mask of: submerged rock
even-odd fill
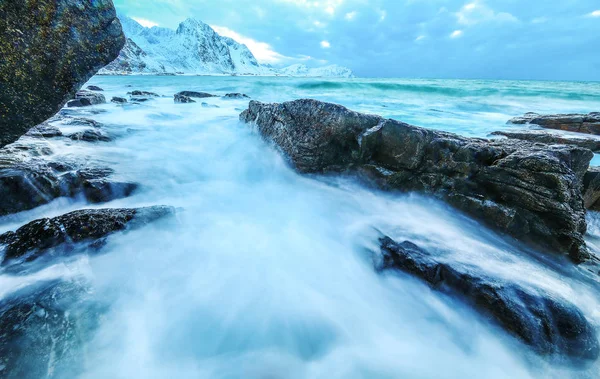
[[[175,94],[177,95],[174,95],[174,102],[177,103],[195,103],[195,101],[189,97],[184,95],[179,94]]]
[[[87,89],[93,91],[105,91],[100,87],[97,86],[91,85],[86,88]]]
[[[43,122],[58,112],[83,84],[101,68],[115,59],[126,41],[124,37],[111,0],[85,1],[57,0],[11,0],[0,2],[0,76],[2,83],[0,89],[0,147],[15,141],[32,127]]]
[[[530,288],[495,277],[489,277],[472,268],[454,266],[448,263],[440,262],[438,255],[430,253],[410,242],[397,243],[387,236],[380,240],[383,257],[383,269],[399,269],[423,280],[435,289],[451,295],[458,296],[490,318],[504,329],[521,340],[539,354],[557,356],[582,363],[597,360],[600,353],[600,347],[594,327],[588,322],[583,314],[577,307],[566,300],[537,289]]]
[[[81,90],[76,93],[75,98],[67,103],[67,107],[81,107],[94,105],[106,103],[106,99],[105,99],[104,95],[94,92],[85,90]]]
[[[591,134],[600,134],[600,111],[587,114],[567,114],[545,115],[540,115],[536,113],[528,113],[521,117],[517,117],[509,120],[509,123],[516,124],[532,124],[540,126],[544,128]]]
[[[56,161],[48,157],[52,152],[47,145],[39,147],[31,145],[10,145],[0,150],[0,216],[28,210],[47,203],[59,197],[71,197],[82,196],[91,202],[103,202],[128,196],[139,186],[134,183],[122,182],[111,179],[112,170],[106,168],[82,167],[83,162],[75,162],[63,159]]]
[[[119,104],[123,104],[128,102],[127,99],[120,97],[113,97],[111,100],[111,102]]]
[[[42,123],[30,129],[25,135],[30,137],[49,138],[61,137],[63,134],[59,128],[55,126],[51,125],[47,123]]]
[[[161,96],[157,94],[152,92],[137,90],[133,90],[135,91],[128,92],[127,94],[133,97],[137,96],[148,97],[159,97]]]
[[[495,140],[468,138],[449,133],[416,127],[397,121],[351,111],[343,106],[311,100],[298,100],[279,104],[266,104],[251,100],[248,109],[240,114],[241,121],[255,124],[263,138],[274,143],[283,152],[298,171],[305,173],[347,172],[356,173],[384,189],[420,192],[433,195],[496,229],[528,243],[558,253],[568,255],[575,263],[584,261],[590,257],[583,238],[587,226],[582,198],[582,180],[593,154],[590,150],[572,146],[556,145],[551,146],[509,139]]]
[[[31,261],[43,255],[52,253],[54,248],[60,247],[62,252],[72,250],[74,245],[81,246],[84,242],[86,247],[92,245],[98,246],[101,239],[112,233],[142,226],[175,213],[174,207],[155,206],[146,208],[100,209],[90,209],[71,212],[61,216],[50,219],[46,218],[33,221],[23,226],[14,232],[10,232],[0,235],[0,246],[4,245],[4,252],[3,265],[15,259]]]
[[[90,129],[78,132],[68,135],[68,138],[79,141],[94,142],[108,142],[112,141],[112,138],[97,130]]]
[[[208,94],[210,93],[191,91],[180,91],[182,92],[178,92],[175,96],[179,95],[186,96],[192,98],[202,98],[217,97],[216,95]]]
[[[202,107],[207,108],[221,108],[217,105],[213,104],[209,104],[205,102],[202,102],[201,105]]]
[[[546,131],[534,130],[524,130],[520,131],[499,131],[491,133],[492,135],[499,136],[504,136],[508,138],[523,140],[548,144],[560,144],[577,146],[589,149],[595,152],[600,152],[600,138],[589,136],[590,137],[568,135],[564,134],[550,133]]]
[[[249,99],[250,97],[245,94],[239,93],[229,93],[223,96],[223,97],[227,99]]]
[[[9,295],[0,301],[0,377],[25,379],[75,377],[83,368],[85,360],[85,345],[93,336],[93,331],[97,328],[100,316],[104,313],[106,308],[92,301],[90,291],[87,285],[78,281],[51,280],[34,284]]]

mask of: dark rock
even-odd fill
[[[0,2],[0,76],[2,83],[0,90],[0,147],[15,141],[32,127],[41,123],[57,113],[74,94],[84,84],[101,68],[116,58],[125,40],[111,0],[88,1],[54,0],[11,0]]]
[[[177,95],[174,95],[174,102],[177,103],[194,103],[196,102],[189,97],[184,95],[179,94],[175,94]]]
[[[91,85],[86,88],[87,89],[91,91],[104,91],[103,89],[97,86]]]
[[[33,221],[23,226],[14,232],[10,232],[0,235],[0,245],[4,245],[4,252],[3,265],[15,259],[31,261],[43,255],[55,253],[54,249],[60,247],[61,253],[72,250],[74,246],[89,246],[112,233],[128,229],[137,228],[151,222],[175,214],[174,208],[163,206],[155,206],[146,208],[116,209],[90,209],[71,212],[61,216],[50,219],[46,218]]]
[[[566,300],[540,290],[509,282],[501,278],[488,276],[479,272],[476,268],[455,266],[440,261],[439,254],[432,254],[407,241],[400,244],[387,237],[380,239],[384,269],[399,269],[423,280],[435,289],[451,295],[457,295],[513,335],[529,346],[539,354],[557,356],[581,363],[595,361],[600,353],[600,347],[594,328],[577,307]]]
[[[127,94],[133,97],[137,96],[146,97],[159,97],[161,96],[157,94],[152,92],[143,91],[137,90],[133,90],[135,91],[128,92]]]
[[[70,197],[83,196],[90,202],[102,202],[128,196],[137,188],[137,184],[117,181],[110,178],[112,170],[103,168],[83,168],[81,162],[75,162],[63,159],[55,161],[46,156],[53,152],[44,150],[49,147],[32,145],[22,146],[12,144],[0,150],[0,216],[28,210],[47,203],[59,197]]]
[[[30,129],[25,135],[31,137],[49,138],[60,137],[64,135],[59,128],[55,126],[51,125],[47,123],[42,123]]]
[[[106,311],[106,307],[92,301],[90,288],[82,282],[53,280],[34,284],[9,295],[0,301],[0,378],[20,378],[24,379],[77,377],[84,367],[85,357],[85,345],[93,336],[93,332],[98,326],[102,314]]]
[[[94,92],[85,90],[81,90],[76,93],[75,98],[67,103],[67,107],[80,107],[101,104],[106,103],[106,99],[105,99],[104,95]]]
[[[219,106],[213,104],[209,104],[205,102],[202,102],[201,105],[202,107],[207,108],[219,108]]]
[[[79,141],[94,142],[108,142],[112,141],[112,138],[97,130],[90,129],[78,132],[68,135],[68,138]]]
[[[111,102],[119,104],[123,104],[128,102],[127,99],[120,97],[113,97],[111,100]]]
[[[59,120],[63,125],[74,126],[85,126],[97,128],[100,128],[104,126],[103,124],[96,121],[92,119],[80,117],[72,117],[66,116],[68,117],[63,117],[59,118]]]
[[[583,196],[584,202],[584,206],[588,209],[598,211],[600,211],[600,202],[597,200],[600,200],[600,167],[590,167],[586,173],[583,180],[584,192]]]
[[[182,92],[178,92],[175,96],[180,95],[186,96],[192,98],[202,98],[217,97],[216,95],[208,94],[210,93],[191,91],[180,91]]]
[[[250,98],[250,97],[244,94],[240,93],[229,93],[223,96],[223,97],[227,99],[246,99]]]
[[[508,138],[523,140],[548,144],[560,144],[577,146],[589,149],[595,152],[600,152],[600,138],[589,136],[590,137],[582,136],[576,136],[563,134],[551,133],[545,131],[535,130],[524,130],[520,131],[499,131],[490,133],[495,136],[504,136]]]
[[[351,111],[342,106],[311,100],[299,100],[280,104],[265,104],[251,100],[249,108],[240,115],[240,121],[256,124],[259,134],[279,147],[298,171],[305,173],[349,172],[358,174],[384,189],[421,192],[441,198],[453,206],[499,230],[535,246],[554,252],[567,255],[576,263],[590,258],[583,237],[587,227],[582,197],[582,180],[593,154],[590,150],[571,146],[538,144],[510,139],[492,140],[465,138],[449,133],[420,128],[397,121]]]
[[[591,134],[600,134],[600,111],[587,114],[568,114],[546,115],[541,115],[534,113],[528,113],[521,117],[517,117],[509,120],[509,123],[516,124],[532,124],[540,126],[544,128]]]

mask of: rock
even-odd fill
[[[113,97],[111,100],[111,102],[119,104],[123,104],[128,102],[127,99],[120,97]]]
[[[12,145],[0,149],[0,216],[6,215],[32,209],[60,197],[71,197],[82,196],[92,203],[109,201],[115,199],[128,196],[139,186],[134,183],[122,182],[111,179],[112,170],[99,167],[83,167],[83,162],[75,162],[63,159],[57,162],[46,156],[53,153],[47,145],[39,147],[32,145]]]
[[[98,246],[98,241],[115,232],[137,228],[151,222],[175,214],[174,208],[163,206],[155,206],[146,208],[98,209],[91,209],[75,211],[50,219],[46,218],[33,221],[23,226],[14,232],[10,232],[0,235],[0,245],[4,245],[4,256],[2,266],[13,260],[33,261],[43,255],[52,255],[57,252],[56,248],[60,248],[60,254],[70,251],[77,245],[87,247],[93,245]]]
[[[92,301],[92,293],[87,285],[80,281],[49,280],[30,285],[0,300],[0,376],[4,378],[55,378],[78,377],[84,366],[85,358],[85,345],[93,336],[93,331],[97,328],[102,314],[106,311],[106,307]]]
[[[104,126],[103,124],[96,121],[92,119],[80,117],[72,117],[68,116],[66,117],[60,117],[58,120],[62,123],[60,124],[71,126],[85,126],[89,127],[100,128]]]
[[[179,94],[175,94],[177,95],[174,95],[174,102],[177,103],[194,103],[196,102],[189,97],[184,95]]]
[[[79,141],[94,142],[108,142],[112,141],[112,138],[97,130],[90,129],[78,132],[68,135],[68,138]]]
[[[115,59],[124,44],[125,40],[111,0],[86,1],[58,0],[11,0],[0,2],[0,75],[2,81],[0,88],[0,148],[15,141],[32,127],[41,123],[57,113],[75,93],[84,84],[101,68]]]
[[[298,100],[281,104],[265,104],[251,100],[249,108],[240,114],[241,122],[254,123],[264,139],[273,143],[286,155],[290,162],[300,173],[351,172],[367,179],[382,189],[420,192],[440,198],[462,211],[498,230],[544,250],[567,255],[576,263],[590,258],[583,237],[587,227],[582,197],[582,180],[593,154],[590,150],[572,146],[539,144],[509,139],[491,140],[460,137],[454,134],[416,127],[397,121],[351,111],[343,106],[311,100]]]
[[[91,85],[86,88],[87,89],[93,91],[104,91],[103,89],[97,86]]]
[[[47,123],[42,123],[30,129],[25,135],[30,137],[43,138],[49,138],[60,137],[64,135],[59,128],[55,126],[51,125]]]
[[[133,91],[127,93],[127,94],[133,97],[137,96],[146,97],[159,97],[161,96],[155,93],[146,91],[135,90]]]
[[[600,198],[600,167],[590,167],[586,173],[584,177],[583,184],[584,189],[583,193],[584,205],[587,209],[598,211],[600,211],[600,202],[598,201]]]
[[[440,255],[430,253],[407,241],[400,244],[385,236],[380,241],[383,258],[383,269],[398,269],[423,280],[434,289],[460,298],[472,306],[530,347],[538,354],[556,356],[580,363],[595,361],[600,353],[600,346],[594,328],[579,309],[568,301],[553,294],[507,281],[501,278],[488,276],[480,272],[476,268],[456,266],[440,261]]]
[[[240,93],[229,93],[223,96],[223,97],[227,99],[246,99],[250,98],[250,97],[244,94]]]
[[[509,123],[516,124],[532,124],[540,126],[544,128],[599,135],[600,133],[600,111],[587,114],[567,114],[545,115],[541,115],[534,113],[528,113],[521,117],[517,117],[509,120]]]
[[[178,92],[175,96],[180,95],[186,96],[192,98],[202,98],[217,97],[216,95],[208,94],[210,93],[191,91],[180,91],[182,92]]]
[[[76,93],[75,98],[67,103],[67,107],[81,107],[94,105],[106,103],[106,99],[105,99],[104,95],[95,92],[83,90],[81,90]]]
[[[201,105],[202,107],[207,108],[219,108],[219,106],[213,104],[209,104],[205,102],[202,102]]]
[[[535,130],[524,130],[520,131],[499,131],[490,133],[495,136],[504,136],[508,138],[523,140],[548,144],[560,144],[577,146],[591,150],[594,152],[600,152],[600,138],[589,136],[576,136],[563,134],[551,133],[545,131]]]

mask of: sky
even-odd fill
[[[351,68],[359,77],[512,79],[535,80],[600,80],[600,0],[221,0],[113,0],[118,12],[133,18],[146,26],[154,25],[175,29],[180,22],[191,17],[211,25],[217,32],[247,45],[260,62],[280,66],[301,62],[313,67],[336,63]]]

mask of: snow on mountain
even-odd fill
[[[208,25],[198,20],[188,19],[181,23],[176,31],[159,27],[146,28],[131,18],[119,17],[127,40],[126,44],[118,58],[98,73],[107,75],[130,74],[164,74],[168,73],[257,75],[273,76],[277,75],[294,76],[320,76],[353,77],[351,70],[337,65],[310,69],[303,65],[295,65],[279,70],[259,63],[246,45],[241,44],[230,38],[220,36]]]

